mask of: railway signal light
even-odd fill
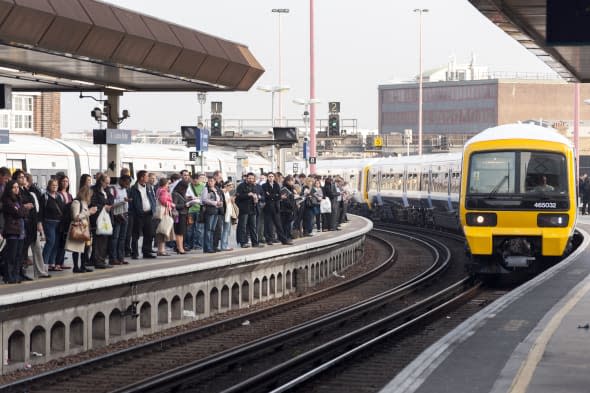
[[[219,114],[215,114],[211,115],[211,136],[222,136],[222,116]]]
[[[339,136],[340,134],[340,122],[339,115],[337,114],[330,114],[329,117],[329,126],[328,128],[330,137],[331,136]]]

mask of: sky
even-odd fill
[[[378,85],[386,82],[410,80],[417,75],[419,66],[418,33],[419,29],[418,14],[412,11],[416,8],[425,8],[430,11],[423,15],[423,66],[425,70],[446,65],[452,55],[460,63],[467,63],[475,52],[478,65],[487,65],[491,71],[552,73],[551,69],[484,17],[466,0],[367,0],[363,1],[315,0],[315,57],[316,97],[321,101],[316,108],[316,118],[327,118],[329,101],[341,102],[341,118],[357,119],[359,128],[376,130],[378,121],[377,93]],[[282,84],[291,88],[282,95],[282,115],[288,119],[302,118],[303,107],[292,103],[294,99],[309,98],[309,0],[215,0],[104,0],[110,3],[246,45],[266,71],[248,92],[208,93],[204,116],[209,117],[210,101],[223,101],[223,119],[271,119],[271,94],[260,91],[256,86],[279,85],[279,63],[278,14],[270,12],[274,8],[288,8],[290,12],[281,16]],[[119,128],[146,130],[179,130],[181,125],[194,125],[200,110],[196,93],[138,93],[125,93],[121,101],[121,109],[128,109],[132,115]],[[78,98],[78,94],[62,93],[62,133],[94,129],[98,125],[90,116],[90,110],[96,106],[92,100]]]

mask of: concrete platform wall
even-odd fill
[[[103,347],[116,342],[146,335],[231,310],[245,308],[255,304],[305,291],[330,277],[335,272],[342,272],[362,258],[365,238],[364,234],[342,242],[311,249],[296,255],[284,255],[269,259],[255,260],[218,269],[206,269],[183,274],[142,281],[51,297],[0,307],[1,329],[0,349],[3,356],[1,372],[5,373],[87,350]]]

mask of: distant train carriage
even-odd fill
[[[58,140],[32,135],[10,134],[10,144],[0,145],[0,166],[5,166],[12,170],[23,169],[33,175],[34,181],[43,188],[51,176],[59,172],[66,174],[70,179],[70,190],[77,190],[77,182],[82,173],[97,173],[101,167],[100,156],[100,147],[84,140]],[[140,170],[146,170],[161,175],[168,175],[186,169],[193,173],[203,170],[208,174],[220,169],[226,177],[238,178],[235,152],[228,150],[213,148],[206,152],[202,164],[200,159],[195,162],[189,160],[189,148],[182,145],[148,144],[135,143],[128,145],[121,145],[121,167],[129,168],[133,176]],[[246,171],[267,171],[271,168],[269,161],[255,153],[248,153]],[[105,147],[103,155],[102,169],[107,167]]]

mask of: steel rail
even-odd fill
[[[152,392],[180,391],[184,388],[200,378],[200,374],[204,371],[230,365],[234,367],[241,362],[250,361],[256,352],[283,348],[287,342],[306,335],[314,334],[336,324],[367,312],[404,296],[429,282],[445,271],[449,264],[451,256],[448,247],[441,242],[431,239],[436,246],[431,245],[418,235],[394,232],[395,235],[418,242],[429,249],[435,260],[426,271],[414,277],[405,283],[370,298],[296,326],[209,357],[177,368],[114,391],[113,393]],[[444,250],[445,256],[441,257],[437,247]],[[391,231],[379,230],[379,232],[392,233]]]

